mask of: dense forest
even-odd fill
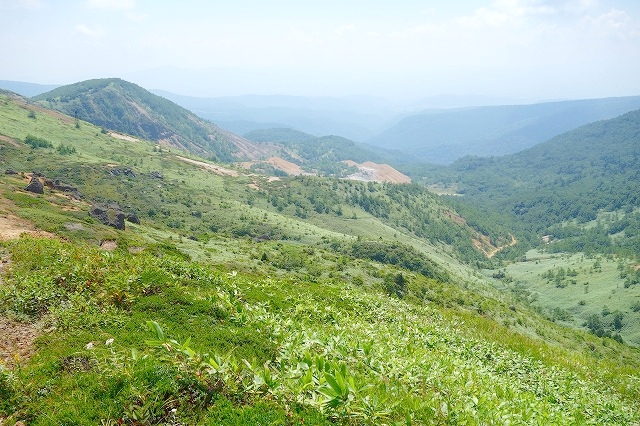
[[[517,154],[491,158],[465,157],[449,167],[417,168],[409,169],[409,173],[424,175],[423,182],[455,188],[462,197],[453,197],[452,202],[470,213],[470,206],[510,226],[532,245],[539,245],[541,236],[551,234],[564,241],[556,246],[558,250],[583,251],[601,250],[630,254],[638,253],[637,218],[636,210],[640,207],[640,144],[640,109],[611,120],[601,121],[584,126]],[[607,220],[599,220],[601,212],[618,212],[619,215],[607,216]],[[593,222],[602,225],[595,228],[584,226]],[[610,238],[622,233],[625,238]]]

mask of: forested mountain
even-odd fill
[[[283,148],[282,157],[289,161],[306,165],[309,167],[328,172],[334,171],[341,167],[347,167],[341,161],[350,160],[359,163],[369,161],[381,163],[391,163],[406,160],[402,154],[396,151],[382,149],[349,140],[340,136],[333,135],[318,137],[310,134],[287,128],[268,129],[256,130],[246,133],[244,137],[256,143],[269,143],[277,145]]]
[[[563,134],[527,150],[509,156],[489,158],[467,157],[456,162],[449,167],[432,172],[427,180],[437,180],[448,186],[455,185],[462,195],[460,203],[483,207],[486,212],[497,215],[528,234],[531,239],[550,233],[557,237],[568,236],[576,237],[576,247],[564,247],[574,250],[604,250],[613,245],[621,245],[632,253],[640,251],[640,239],[637,210],[640,206],[640,109],[613,119],[595,122]],[[581,224],[596,220],[602,211],[626,213],[604,228],[593,227],[580,232],[570,223]],[[610,236],[624,231],[626,238],[616,240]]]
[[[447,164],[466,155],[489,156],[497,156],[514,153],[531,147],[569,130],[597,120],[612,118],[640,107],[640,97],[613,98],[545,103],[529,105],[496,106],[446,110],[434,110],[407,117],[377,136],[366,142],[373,145],[397,149],[412,155],[415,162],[423,162]]]
[[[225,161],[252,158],[263,153],[256,146],[241,138],[218,127],[170,101],[154,94],[132,83],[116,78],[91,80],[60,87],[32,98],[42,105],[62,112],[78,119],[87,121],[104,128],[159,142],[184,149],[205,156]]]

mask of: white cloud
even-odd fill
[[[104,29],[99,25],[92,28],[84,24],[77,24],[75,28],[76,33],[92,38],[97,38],[102,37],[105,33]]]
[[[489,7],[483,7],[475,11],[472,15],[462,16],[455,19],[456,23],[462,27],[471,29],[492,28],[497,28],[507,26],[519,25],[525,20],[536,17],[555,15],[559,12],[555,7],[549,6],[538,0],[497,0]]]
[[[135,0],[87,0],[87,5],[92,8],[110,10],[132,10],[135,6]]]
[[[582,23],[586,27],[588,31],[598,36],[604,37],[611,36],[621,39],[626,39],[632,37],[636,37],[640,31],[640,28],[631,26],[632,20],[626,12],[621,10],[613,9],[608,12],[600,15],[594,18],[589,16],[584,18]]]
[[[619,30],[624,28],[630,21],[630,19],[626,12],[620,10],[612,9],[610,12],[603,14],[596,18],[591,20],[592,24],[597,27],[604,30]]]
[[[334,31],[334,34],[339,37],[343,36],[348,33],[353,33],[357,31],[355,26],[354,24],[350,24],[348,25],[344,25],[338,28]]]
[[[149,17],[149,15],[145,13],[138,14],[131,12],[127,12],[126,14],[125,12],[125,17],[130,20],[135,22],[139,22],[146,21]]]
[[[562,8],[566,12],[572,14],[581,15],[589,12],[595,9],[598,5],[598,0],[568,0]]]

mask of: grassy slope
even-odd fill
[[[230,135],[208,122],[199,118],[189,111],[132,83],[116,78],[91,80],[60,87],[34,97],[37,102],[45,106],[109,129],[126,133],[145,139],[160,141],[203,155],[231,161],[236,154],[237,149],[230,139]]]
[[[516,262],[507,266],[507,276],[516,282],[507,287],[519,294],[523,291],[538,295],[535,304],[551,317],[580,328],[590,315],[600,314],[605,306],[624,315],[623,328],[616,330],[611,327],[613,315],[600,316],[607,330],[620,334],[629,344],[639,345],[640,322],[632,307],[638,296],[637,286],[624,287],[625,280],[616,268],[619,263],[626,265],[636,262],[640,238],[637,212],[640,177],[638,173],[638,127],[640,112],[634,111],[614,119],[593,123],[562,135],[528,150],[508,157],[487,159],[469,158],[457,162],[444,173],[455,171],[456,177],[449,176],[448,184],[456,183],[465,196],[456,198],[458,203],[482,208],[487,216],[511,225],[524,247],[536,247],[548,251],[587,253],[591,258],[599,253],[617,255],[613,261],[603,260],[603,272],[596,275],[582,273],[572,278],[580,284],[558,287],[539,275],[555,268],[589,269],[591,260],[564,262],[562,253],[536,265],[516,261],[525,251],[511,253]],[[555,243],[547,246],[541,240],[542,235],[551,235]],[[610,273],[605,272],[606,264],[615,266]],[[586,294],[583,283],[592,282]]]
[[[340,223],[355,227],[352,233],[392,239],[391,228],[359,209],[357,220],[334,217],[328,225],[314,216],[313,224],[247,201],[249,178],[223,178],[183,164],[145,142],[127,143],[101,134],[98,129],[82,122],[80,128],[43,113],[29,119],[27,110],[3,98],[0,134],[20,139],[31,133],[57,144],[72,144],[79,151],[73,156],[57,155],[54,150],[30,150],[2,142],[3,168],[26,170],[37,168],[71,179],[87,195],[118,199],[128,190],[143,197],[142,205],[168,209],[169,217],[159,212],[122,232],[102,226],[86,216],[88,206],[48,193],[43,196],[24,194],[22,176],[1,176],[3,195],[13,201],[4,208],[34,220],[39,227],[65,235],[71,242],[23,239],[4,245],[3,257],[13,261],[0,293],[1,312],[49,330],[39,338],[37,355],[18,370],[0,373],[0,416],[28,419],[31,424],[116,422],[143,419],[148,423],[178,421],[188,424],[248,424],[295,423],[302,417],[307,425],[330,422],[382,424],[411,418],[414,424],[491,423],[636,423],[640,359],[635,349],[549,323],[535,313],[482,284],[472,271],[460,263],[453,282],[444,283],[364,259],[357,260],[329,249],[323,241],[339,237]],[[231,232],[246,223],[260,224],[266,213],[265,223],[271,231],[285,228],[289,240],[254,243]],[[193,351],[169,352],[157,342],[149,346],[142,343],[155,337],[143,327],[146,320],[158,321],[168,337],[183,342],[191,336]],[[405,274],[410,289],[403,301],[381,293],[386,275]],[[453,261],[444,251],[405,232],[394,235],[436,258]],[[210,232],[196,241],[186,238],[207,215],[223,232]],[[138,178],[112,178],[105,163],[137,167]],[[97,239],[117,239],[122,249],[108,254],[95,249]],[[217,269],[173,257],[172,244]],[[196,360],[202,351],[230,356],[227,361]],[[128,254],[127,245],[148,247],[139,255]],[[151,179],[146,172],[162,169],[164,180]],[[67,223],[81,223],[83,231],[68,230]],[[131,208],[145,214],[136,201],[130,200]],[[153,194],[143,195],[138,184]],[[191,215],[200,209],[204,218]],[[93,351],[84,347],[93,341]]]
[[[631,308],[640,301],[640,289],[637,285],[625,287],[625,279],[621,277],[620,261],[601,256],[594,256],[540,253],[533,250],[527,253],[527,262],[515,262],[506,266],[505,287],[524,294],[534,305],[542,308],[546,314],[560,322],[576,327],[582,326],[590,315],[597,314],[605,324],[607,329],[614,332],[619,332],[625,342],[635,346],[640,346],[640,313]],[[561,282],[548,278],[549,270],[557,276],[560,269],[576,271],[576,276],[568,276]],[[612,323],[615,311],[619,311],[623,314],[622,327],[616,331]],[[490,275],[496,272],[491,270]]]

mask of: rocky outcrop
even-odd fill
[[[61,191],[78,200],[81,200],[83,197],[81,193],[79,192],[77,188],[71,185],[64,184],[59,180],[45,179],[44,184],[46,186],[50,189],[53,190]]]
[[[31,179],[31,180],[25,189],[27,191],[39,194],[43,194],[44,192],[44,186],[43,184],[38,177],[34,175]]]
[[[136,174],[132,169],[128,168],[116,168],[109,171],[109,173],[113,176],[124,176],[134,178],[136,177]]]
[[[90,216],[97,219],[104,224],[120,230],[125,230],[125,223],[124,223],[126,215],[118,205],[114,203],[110,204],[94,204],[89,212]]]
[[[132,213],[129,213],[126,218],[126,220],[132,223],[136,224],[140,224],[140,220],[139,220],[138,216]]]

